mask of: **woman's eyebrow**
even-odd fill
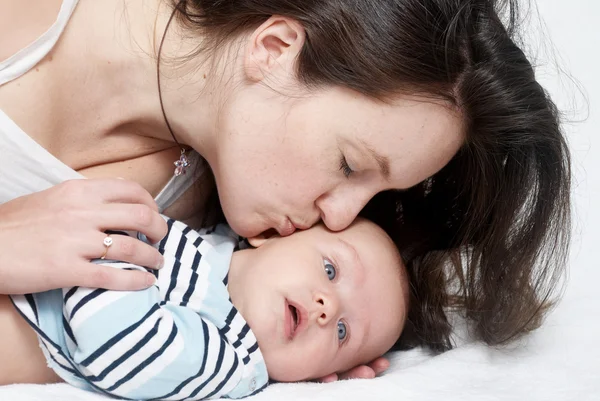
[[[359,141],[371,158],[378,164],[381,175],[385,178],[386,182],[390,180],[390,165],[389,158],[380,154],[367,143],[363,140]]]

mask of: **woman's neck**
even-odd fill
[[[157,57],[159,45],[173,9],[165,0],[146,1],[105,0],[101,2],[81,2],[56,50],[65,54],[56,61],[64,64],[54,70],[53,82],[59,83],[61,90],[57,92],[55,122],[63,140],[69,141],[69,134],[81,141],[81,132],[90,133],[90,122],[95,122],[89,140],[94,141],[113,134],[123,132],[123,127],[137,135],[171,143],[173,139],[165,123],[160,106],[157,81]],[[215,111],[218,100],[215,96],[207,96],[206,85],[206,72],[202,71],[200,56],[184,61],[175,59],[191,53],[196,45],[189,35],[184,40],[175,17],[166,33],[161,55],[161,88],[165,113],[180,143],[193,145],[201,154],[211,151]],[[70,105],[66,110],[57,105]]]

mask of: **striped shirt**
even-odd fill
[[[41,346],[49,365],[65,381],[78,387],[126,399],[147,400],[195,400],[217,398],[241,398],[262,390],[269,383],[266,366],[254,335],[243,318],[231,302],[227,289],[227,277],[232,254],[239,241],[231,231],[221,225],[214,231],[196,232],[180,222],[167,219],[169,234],[156,246],[164,256],[164,267],[158,271],[156,285],[141,291],[125,292],[76,287],[11,297],[15,306],[38,334]],[[117,261],[94,261],[119,269],[146,270],[139,266]]]

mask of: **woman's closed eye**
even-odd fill
[[[350,166],[346,158],[342,153],[341,155],[339,167],[339,168],[343,173],[346,178],[349,178],[350,176],[354,171]]]

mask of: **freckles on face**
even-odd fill
[[[391,103],[384,104],[375,102],[367,103],[362,113],[371,116],[353,122],[353,130],[344,139],[353,143],[363,156],[359,165],[366,165],[370,170],[381,168],[381,160],[387,161],[388,177],[380,190],[393,189],[404,189],[414,186],[437,172],[450,161],[464,142],[463,122],[460,112],[444,101],[428,100],[414,96],[400,96]],[[361,112],[357,110],[353,115]]]
[[[322,127],[315,129],[306,107],[306,102],[265,102],[258,110],[254,104],[250,109],[262,114],[246,118],[246,124],[232,118],[226,126],[230,133],[220,138],[219,156],[216,160],[214,170],[222,206],[229,223],[240,234],[252,236],[271,228],[278,229],[284,219],[289,218],[303,227],[314,224],[319,216],[314,201],[332,186],[332,181],[338,178],[334,154],[335,150]],[[240,103],[240,113],[248,113]]]
[[[340,230],[348,226],[368,201],[379,192],[389,189],[404,189],[414,186],[440,170],[457,152],[464,140],[463,125],[460,114],[444,102],[407,95],[399,96],[390,103],[382,103],[342,88],[329,88],[318,93],[292,100],[266,91],[257,97],[241,96],[233,102],[224,127],[227,133],[221,137],[216,162],[210,162],[215,174],[222,206],[229,223],[241,235],[252,236],[271,228],[277,229],[287,217],[303,226],[313,224],[322,216],[331,217],[324,222],[333,230]],[[340,165],[345,158],[351,167],[352,173],[344,174]],[[384,159],[388,161],[386,169],[382,167]]]

